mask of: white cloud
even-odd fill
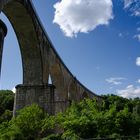
[[[128,8],[133,2],[133,0],[124,0],[124,8]]]
[[[124,0],[124,9],[126,9],[132,13],[132,15],[136,16],[140,16],[140,0]]]
[[[139,10],[135,10],[134,13],[135,16],[140,16],[140,8]]]
[[[107,82],[113,85],[118,85],[122,84],[122,80],[125,80],[127,78],[119,77],[113,77],[106,79]]]
[[[139,78],[137,82],[140,83],[140,79]]]
[[[110,20],[113,19],[112,8],[113,7],[112,0],[60,0],[62,1],[58,2],[54,5],[55,11],[55,13],[53,23],[55,23],[59,25],[61,29],[65,34],[66,36],[70,37],[77,36],[78,33],[83,32],[81,33],[86,33],[95,29],[97,26],[102,25],[108,25]]]
[[[140,57],[137,57],[136,60],[136,65],[139,66],[140,66]]]
[[[136,38],[137,38],[140,43],[140,34],[138,34],[133,37]]]
[[[136,87],[133,85],[128,85],[125,89],[119,90],[117,90],[117,94],[120,96],[124,97],[125,98],[133,98],[140,97],[140,87]]]

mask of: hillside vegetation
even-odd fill
[[[69,107],[65,113],[60,113],[55,116],[50,116],[41,109],[38,105],[34,104],[32,106],[26,107],[19,111],[17,116],[15,118],[11,118],[10,114],[12,110],[13,102],[13,93],[6,91],[2,91],[0,94],[0,115],[1,120],[0,125],[0,140],[66,140],[78,140],[81,138],[87,139],[92,138],[115,138],[116,140],[120,140],[120,136],[132,136],[126,139],[132,140],[136,140],[138,135],[140,134],[140,98],[132,99],[127,99],[113,95],[102,96],[105,100],[101,103],[97,103],[96,100],[85,99],[79,103],[72,103],[71,107]]]
[[[11,120],[12,116],[13,107],[14,101],[14,93],[12,91],[8,90],[1,90],[0,93],[0,123],[1,123],[5,121]]]

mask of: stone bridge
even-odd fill
[[[33,103],[37,103],[49,113],[52,114],[65,110],[73,100],[77,102],[85,98],[96,98],[97,100],[101,100],[101,98],[89,90],[78,81],[72,74],[63,62],[53,46],[53,45],[43,27],[38,17],[34,7],[31,0],[0,0],[0,9],[7,17],[11,23],[16,34],[18,41],[21,53],[23,70],[23,85],[16,85],[16,91],[14,107],[14,113],[25,106]],[[7,33],[7,29],[5,24],[0,20],[0,71],[1,69],[2,54],[4,38]],[[52,80],[52,84],[48,84],[49,75]]]

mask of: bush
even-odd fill
[[[12,91],[8,90],[1,90],[0,93],[0,116],[6,111],[4,110],[8,110],[13,111],[14,99],[14,93]]]
[[[10,121],[11,113],[9,110],[6,110],[0,118],[3,123],[0,124],[0,140],[35,140],[43,138],[42,140],[78,140],[81,138],[85,139],[94,138],[104,138],[102,137],[111,138],[118,138],[124,136],[132,136],[139,135],[140,125],[140,117],[139,112],[140,108],[140,100],[138,99],[130,100],[119,97],[109,95],[104,97],[105,101],[104,99],[103,103],[98,104],[97,100],[85,99],[79,103],[74,103],[68,108],[66,112],[58,114],[54,116],[49,116],[48,114],[44,113],[42,109],[38,105],[34,104],[30,106],[24,108],[19,111],[17,116]]]
[[[13,112],[9,110],[5,110],[5,111],[0,117],[0,123],[7,121],[10,121],[13,115]]]
[[[42,139],[43,140],[62,140],[61,135],[56,134],[52,134],[47,137]]]
[[[10,121],[6,123],[2,123],[0,127],[0,138],[3,140],[7,139],[12,140],[29,140],[33,140],[38,138],[39,136],[40,138],[40,134],[42,126],[42,121],[45,117],[45,114],[42,109],[37,106],[39,105],[34,104],[32,106],[26,107],[22,109],[18,112],[18,116],[17,116]]]

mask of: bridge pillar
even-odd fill
[[[38,104],[41,108],[47,112],[48,114],[53,115],[55,114],[55,103],[54,94],[55,86],[50,84],[48,85],[17,85],[16,88],[16,92],[14,105],[13,116],[15,116],[17,111],[25,107],[26,106],[28,106],[34,103]]]
[[[1,76],[1,70],[2,56],[3,49],[4,37],[6,36],[7,32],[7,28],[3,21],[1,19],[0,21],[0,78]]]

